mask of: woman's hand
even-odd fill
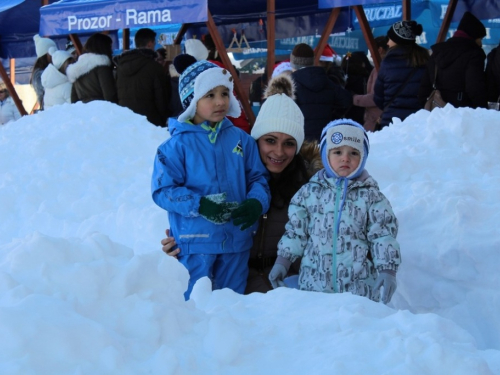
[[[181,252],[180,248],[174,248],[176,247],[176,243],[174,237],[170,237],[169,230],[170,229],[166,229],[165,233],[166,233],[167,237],[161,240],[162,247],[162,251],[166,253],[168,255],[177,258],[177,255]]]

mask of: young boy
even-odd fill
[[[396,287],[396,272],[401,261],[399,244],[396,240],[398,224],[388,200],[380,191],[377,183],[364,168],[369,152],[369,143],[367,135],[362,126],[352,120],[342,119],[331,122],[323,129],[320,147],[324,168],[317,173],[293,197],[289,207],[289,221],[286,225],[286,231],[278,245],[278,257],[269,277],[274,288],[285,285],[283,280],[291,263],[302,257],[298,283],[301,290],[335,293],[348,292],[367,297],[375,301],[380,300],[380,286],[384,287],[382,297],[384,304],[389,302]]]
[[[184,68],[176,65],[177,69],[183,70],[179,80],[179,93],[184,110],[177,119],[171,118],[168,124],[171,138],[158,147],[152,180],[152,196],[156,204],[168,211],[170,228],[181,251],[177,258],[189,270],[190,280],[184,298],[188,299],[195,281],[207,275],[211,280],[213,289],[229,288],[239,293],[244,293],[248,271],[247,265],[253,235],[256,230],[259,217],[269,209],[270,194],[267,181],[268,173],[261,161],[256,143],[248,134],[233,126],[226,116],[239,117],[240,107],[233,93],[232,77],[228,71],[203,60]]]

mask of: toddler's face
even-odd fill
[[[200,124],[206,121],[210,122],[212,126],[216,123],[221,121],[226,115],[228,111],[230,96],[229,89],[224,86],[218,86],[207,92],[203,97],[198,100],[197,104],[196,113],[192,123],[196,124]]]
[[[334,148],[329,150],[328,159],[331,168],[335,171],[337,175],[341,177],[345,177],[349,175],[356,170],[360,163],[361,157],[360,152],[356,149],[352,147],[348,146],[340,146],[342,147]]]

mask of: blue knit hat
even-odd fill
[[[178,121],[183,122],[195,118],[197,102],[208,92],[218,86],[224,86],[228,88],[230,101],[227,116],[238,117],[241,112],[240,106],[233,94],[233,79],[229,71],[205,60],[201,60],[188,66],[182,73],[179,79],[179,94],[184,111],[178,116]]]
[[[323,130],[321,136],[320,149],[323,164],[328,177],[336,178],[340,177],[331,167],[328,158],[329,149],[337,148],[343,146],[349,146],[355,148],[360,152],[361,160],[358,168],[345,178],[348,179],[353,179],[360,176],[364,169],[369,152],[369,140],[366,132],[362,126],[353,120],[347,119],[341,119],[330,122]]]

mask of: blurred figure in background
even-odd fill
[[[416,112],[423,107],[417,97],[422,77],[426,71],[426,65],[430,55],[427,50],[416,43],[416,37],[422,35],[423,27],[415,21],[410,21],[400,21],[393,24],[387,32],[389,49],[381,64],[374,90],[374,102],[383,112],[377,128],[382,128],[390,124],[393,117],[403,120],[411,114]]]
[[[43,98],[44,94],[44,90],[43,86],[41,82],[41,76],[43,72],[50,63],[51,62],[51,58],[48,52],[51,47],[58,49],[54,41],[48,38],[44,38],[36,34],[33,38],[35,45],[35,47],[37,58],[35,62],[30,80],[30,83],[34,90],[37,98],[37,102],[39,106],[39,110],[43,110],[44,108]]]
[[[374,95],[374,88],[378,73],[377,69],[373,68],[368,79],[365,95],[353,95],[353,105],[361,107],[365,107],[364,119],[363,123],[366,131],[375,131],[375,127],[377,120],[382,115],[382,110],[377,107],[373,99]],[[381,58],[383,60],[388,49],[387,41],[388,41],[386,36],[380,36],[375,39],[376,46]]]
[[[433,89],[434,80],[436,80],[436,88],[440,90],[443,100],[455,107],[487,108],[487,90],[484,70],[486,56],[482,48],[482,40],[486,35],[486,29],[479,19],[469,12],[465,12],[453,37],[444,42],[435,44],[431,47],[432,53],[428,64],[426,74],[423,76],[418,97],[422,108]]]
[[[345,55],[340,66],[345,73],[346,77],[346,84],[345,89],[349,91],[353,94],[364,95],[367,93],[367,81],[372,67],[364,52],[360,51],[356,51]],[[345,117],[353,120],[359,123],[363,123],[365,110],[362,106],[352,105],[346,114]]]
[[[4,82],[0,80],[0,125],[3,125],[11,121],[14,121],[20,118],[21,116],[14,102],[10,96],[6,86]]]
[[[66,74],[67,67],[75,61],[70,53],[66,51],[58,50],[54,47],[51,47],[50,53],[52,57],[52,63],[49,64],[42,74],[41,81],[45,91],[44,96],[44,105],[45,109],[52,107],[52,106],[67,103],[71,103],[71,93],[72,85]]]
[[[66,72],[69,80],[72,84],[71,102],[75,103],[79,101],[86,103],[96,100],[104,100],[117,103],[117,94],[112,62],[112,40],[109,36],[99,33],[94,33],[85,43],[82,54],[75,63],[68,66]]]

